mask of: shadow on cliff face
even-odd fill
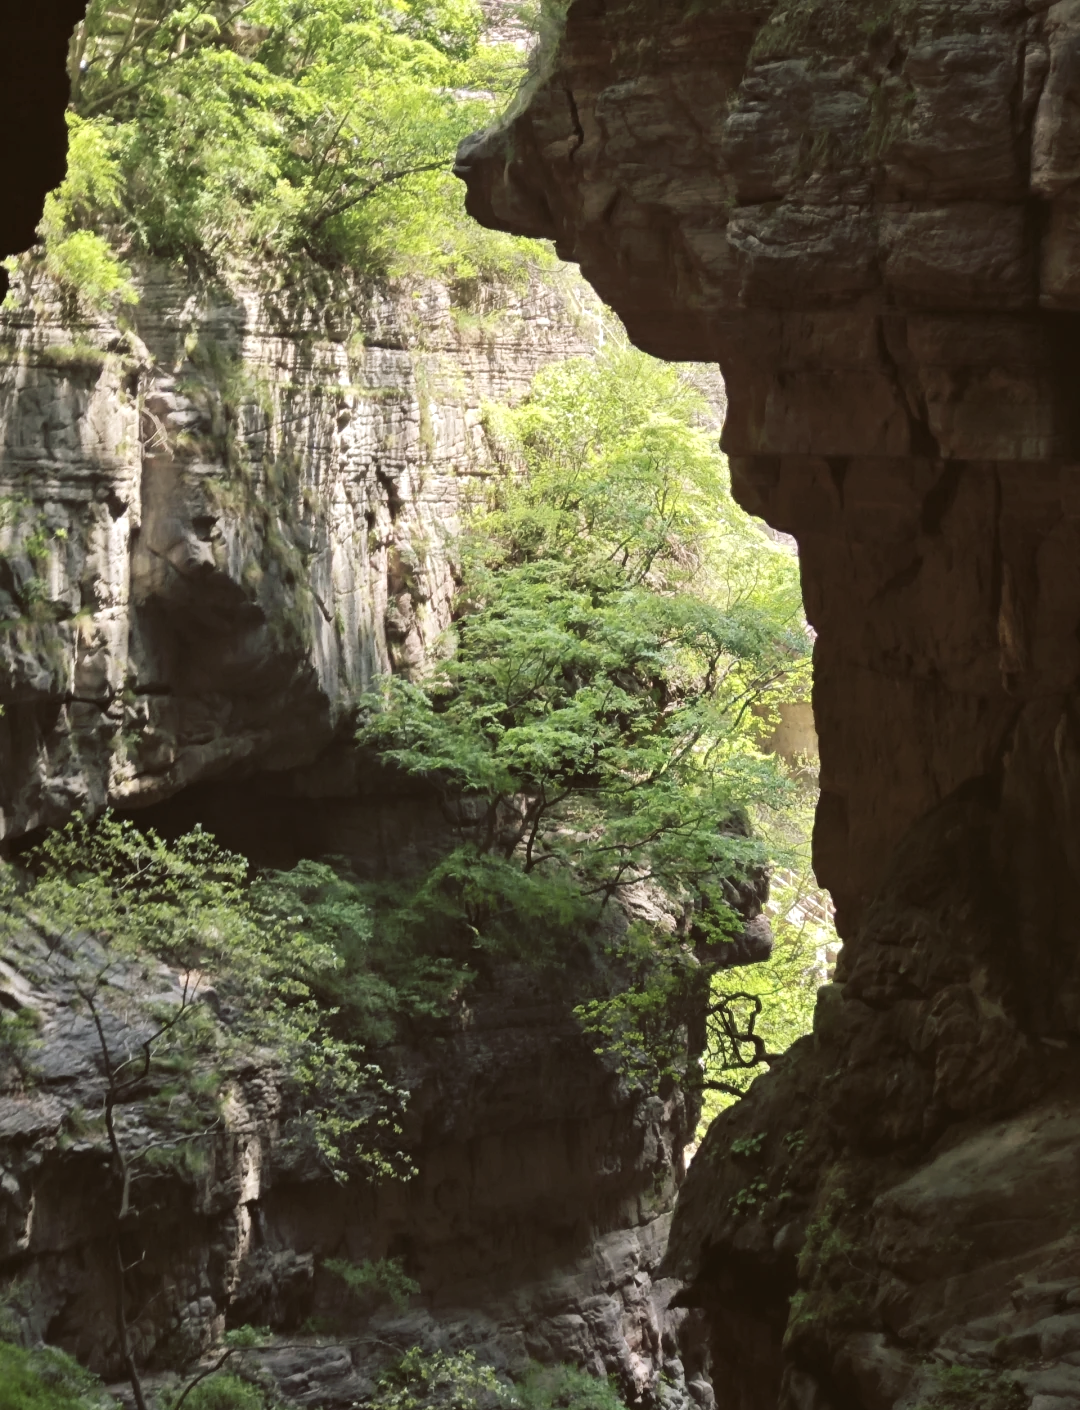
[[[254,868],[289,869],[302,859],[342,855],[360,878],[372,880],[410,876],[429,866],[455,844],[453,830],[442,817],[436,790],[346,743],[332,746],[309,768],[275,773],[266,771],[197,783],[158,804],[119,814],[172,840],[198,825],[213,834],[222,845],[245,856]]]

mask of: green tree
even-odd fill
[[[297,923],[259,908],[247,888],[247,863],[198,830],[169,845],[154,833],[106,817],[94,826],[78,819],[50,836],[26,858],[30,876],[25,880],[9,869],[0,875],[0,904],[8,951],[37,982],[58,986],[89,1019],[96,1037],[101,1083],[101,1109],[82,1114],[82,1134],[97,1135],[108,1157],[112,1191],[116,1337],[139,1410],[146,1410],[131,1318],[134,1295],[129,1276],[142,1262],[144,1211],[162,1177],[199,1174],[212,1139],[224,1128],[228,1096],[236,1071],[256,1053],[269,1053],[291,1091],[301,1124],[339,1178],[358,1167],[377,1175],[395,1172],[392,1144],[402,1095],[390,1087],[360,1046],[335,1037],[310,985],[340,963],[332,946]],[[138,1103],[142,1119],[131,1121],[132,1103]]]
[[[625,1404],[609,1377],[597,1378],[568,1364],[544,1366],[532,1362],[522,1378],[509,1385],[500,1381],[491,1367],[478,1362],[472,1353],[427,1352],[415,1346],[381,1378],[370,1410],[499,1410],[499,1406],[509,1410],[625,1410]]]
[[[522,59],[512,47],[481,44],[482,16],[475,0],[92,0],[74,39],[68,174],[49,200],[41,228],[50,273],[95,305],[134,297],[125,257],[143,252],[217,269],[258,256],[287,261],[301,253],[325,265],[381,270],[413,253],[428,267],[453,257],[456,230],[464,247],[463,274],[475,266],[476,235],[466,236],[459,189],[449,173],[457,143],[468,132],[484,124],[515,81]],[[491,246],[505,255],[508,237],[492,237]]]
[[[491,1367],[478,1362],[473,1353],[425,1352],[416,1346],[406,1352],[399,1362],[382,1376],[370,1404],[371,1410],[491,1410],[504,1402],[504,1390]]]
[[[782,768],[758,749],[762,711],[770,700],[804,689],[810,648],[799,605],[796,563],[733,505],[702,397],[676,371],[617,345],[596,362],[576,361],[541,373],[524,408],[491,416],[491,434],[502,447],[508,470],[466,539],[459,615],[443,658],[420,682],[391,677],[371,701],[359,739],[392,763],[435,787],[458,845],[421,880],[407,907],[410,923],[476,949],[551,955],[576,936],[610,934],[612,911],[653,913],[615,931],[615,961],[625,982],[581,1009],[587,1024],[627,1056],[641,1049],[652,1075],[676,1071],[686,997],[701,984],[700,947],[717,946],[734,931],[737,892],[766,856],[745,822],[753,810],[780,805],[790,790]]]

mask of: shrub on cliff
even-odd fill
[[[248,863],[197,830],[172,843],[108,817],[93,825],[76,819],[25,856],[26,875],[0,870],[0,928],[6,956],[33,985],[52,988],[87,1025],[99,1087],[94,1107],[70,1113],[60,1140],[78,1139],[96,1144],[108,1172],[117,1292],[115,1335],[139,1410],[146,1410],[137,1353],[139,1318],[159,1291],[145,1285],[153,1261],[143,1244],[143,1216],[169,1182],[197,1183],[220,1136],[243,1105],[241,1074],[258,1060],[278,1068],[297,1131],[338,1177],[358,1168],[377,1175],[394,1173],[402,1163],[393,1153],[396,1109],[401,1099],[358,1045],[333,1034],[328,1014],[312,992],[312,982],[341,963],[334,949],[302,926],[259,907],[248,886]]]
[[[369,1410],[625,1410],[625,1404],[608,1377],[598,1378],[567,1364],[544,1366],[533,1363],[523,1377],[509,1385],[499,1380],[492,1368],[478,1361],[473,1353],[427,1352],[417,1346],[409,1351],[382,1377]]]
[[[28,1350],[0,1340],[0,1410],[117,1410],[116,1404],[97,1377],[82,1368],[70,1357],[56,1348],[46,1347]]]
[[[193,1383],[165,1400],[161,1410],[266,1410],[270,1403],[276,1405],[280,1403],[277,1396],[270,1397],[259,1387],[233,1374],[218,1372],[197,1383]]]

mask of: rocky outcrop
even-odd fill
[[[130,325],[86,324],[32,269],[3,325],[5,359],[0,367],[2,818],[9,845],[69,815],[111,805],[173,833],[199,823],[262,866],[335,852],[363,876],[406,875],[447,844],[432,793],[378,768],[350,745],[355,702],[377,672],[415,669],[449,621],[458,512],[498,465],[483,423],[483,402],[520,397],[543,362],[591,350],[597,305],[572,279],[536,280],[526,288],[364,287],[205,286],[159,266],[144,266]],[[589,984],[496,965],[454,1017],[418,1026],[378,1058],[409,1098],[403,1141],[418,1170],[407,1182],[341,1184],[282,1139],[282,1081],[266,1054],[230,1074],[224,1122],[201,1169],[161,1176],[146,1214],[126,1229],[135,1351],[153,1379],[192,1361],[237,1323],[272,1327],[275,1346],[257,1356],[291,1404],[330,1407],[361,1402],[396,1348],[468,1347],[509,1374],[535,1359],[572,1362],[614,1375],[636,1404],[673,1410],[712,1405],[698,1314],[670,1305],[680,1285],[657,1274],[697,1110],[676,1088],[654,1098],[626,1084],[572,1017]],[[112,1177],[94,1121],[104,1084],[93,1028],[34,937],[4,938],[0,1007],[36,1015],[38,1044],[19,1068],[0,1050],[0,1271],[17,1282],[23,1337],[59,1343],[96,1369],[118,1377]],[[407,1310],[359,1315],[324,1260],[400,1258],[422,1289]],[[120,1118],[132,1139],[155,1138],[153,1091],[132,1099]],[[764,954],[759,916],[739,959]],[[761,898],[752,884],[740,901],[757,917]]]
[[[333,288],[314,273],[298,288],[199,285],[160,265],[142,271],[139,302],[125,327],[84,323],[46,283],[23,288],[0,328],[0,834],[11,838],[79,811],[146,806],[208,777],[309,764],[328,746],[377,671],[413,668],[447,623],[453,587],[449,548],[460,506],[495,465],[483,426],[483,403],[520,397],[543,362],[589,350],[592,309],[573,281],[532,283],[528,288]]]
[[[551,236],[622,316],[636,341],[661,356],[719,360],[731,403],[723,438],[743,505],[799,540],[807,611],[817,635],[815,705],[823,787],[814,841],[818,876],[833,891],[845,944],[834,986],[824,992],[817,1031],[713,1131],[695,1162],[675,1220],[675,1253],[711,1318],[720,1404],[751,1407],[1028,1406],[1058,1410],[1080,1402],[1071,1325],[1077,1267],[1073,1106],[1080,1035],[1080,955],[1073,916],[1078,881],[1076,487],[1079,368],[1075,15],[1070,4],[914,0],[883,6],[574,0],[560,48],[510,129],[474,139],[459,154],[473,212],[491,226]],[[739,1137],[761,1138],[760,1165],[748,1159]]]
[[[995,526],[1023,501],[1024,465],[1059,466],[1078,450],[1074,385],[1080,339],[1064,277],[1071,182],[1080,178],[1068,165],[1068,7],[911,3],[868,17],[852,5],[663,5],[576,0],[553,72],[509,131],[466,143],[459,158],[472,212],[489,225],[550,236],[624,318],[635,341],[660,356],[720,361],[730,400],[724,443],[747,505],[801,540],[809,610],[819,632],[823,792],[818,841],[821,873],[852,923],[882,875],[889,850],[915,818],[966,778],[982,773],[1002,733],[1003,674],[1019,689],[1034,661],[1024,570]],[[883,742],[873,762],[862,754],[858,719],[904,711],[898,735],[921,713],[949,740],[921,772]],[[964,583],[933,583],[936,556],[955,564],[958,552],[967,568]],[[829,613],[865,624],[857,650],[839,640]],[[1067,490],[1044,490],[1031,501],[1068,520]],[[968,672],[931,701],[918,698],[949,668]],[[934,549],[963,520],[972,538]],[[828,537],[832,572],[813,560]],[[957,625],[926,623],[942,606]],[[860,611],[849,601],[853,573],[858,584]],[[997,557],[976,567],[978,545]],[[830,501],[843,518],[830,527]]]
[[[222,1116],[195,1145],[198,1158],[156,1168],[143,1160],[135,1211],[121,1225],[132,1340],[151,1387],[189,1365],[237,1324],[271,1329],[249,1360],[275,1379],[288,1403],[329,1409],[363,1403],[381,1369],[408,1347],[470,1349],[506,1374],[523,1373],[531,1359],[572,1362],[615,1377],[635,1403],[675,1410],[712,1405],[696,1315],[670,1306],[680,1284],[657,1275],[697,1109],[674,1087],[663,1098],[630,1089],[572,1018],[574,984],[504,965],[486,976],[457,1014],[416,1027],[408,1040],[378,1054],[389,1079],[409,1094],[400,1142],[417,1169],[408,1180],[338,1182],[289,1122],[289,1091],[271,1053],[261,1052],[223,1072]],[[7,1318],[18,1315],[24,1340],[58,1343],[98,1371],[118,1377],[114,1243],[119,1189],[99,1118],[105,1087],[101,1047],[91,1016],[76,1004],[64,964],[38,935],[8,936],[0,972],[0,1003],[36,1019],[33,1046],[0,1051],[0,1265],[7,1280]],[[399,1258],[421,1289],[405,1308],[358,1308],[324,1262]],[[139,994],[157,1003],[180,981],[166,972],[143,976],[132,964],[100,996],[111,1053],[122,1053],[141,1039]],[[129,1155],[173,1137],[157,1095],[160,1078],[130,1091],[113,1118]]]

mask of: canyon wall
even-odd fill
[[[593,294],[565,271],[514,285],[335,285],[316,270],[297,288],[264,271],[210,285],[159,263],[139,268],[140,302],[119,322],[89,320],[26,262],[0,326],[0,812],[5,842],[16,851],[44,827],[109,806],[171,834],[200,823],[259,865],[290,866],[302,857],[343,854],[362,877],[404,876],[449,844],[434,793],[378,767],[351,745],[356,700],[378,672],[415,670],[449,622],[460,511],[498,468],[482,405],[519,399],[542,364],[594,349],[599,309]],[[677,1410],[712,1404],[698,1315],[669,1305],[680,1284],[657,1275],[697,1108],[675,1088],[659,1099],[628,1085],[581,1031],[571,1009],[592,993],[588,972],[563,977],[494,964],[455,1013],[413,1026],[377,1057],[409,1098],[402,1143],[418,1170],[408,1182],[338,1184],[318,1161],[298,1159],[281,1138],[281,1075],[264,1055],[230,1074],[225,1123],[202,1172],[164,1179],[147,1215],[125,1232],[139,1267],[129,1278],[136,1351],[153,1378],[189,1362],[237,1324],[268,1326],[288,1345],[261,1358],[290,1404],[349,1407],[370,1392],[380,1367],[410,1345],[472,1349],[509,1374],[536,1358],[609,1371],[639,1404]],[[15,1283],[23,1337],[58,1343],[104,1374],[118,1377],[111,1185],[100,1132],[83,1130],[80,1115],[100,1109],[103,1077],[92,1026],[38,936],[4,937],[0,1005],[37,1023],[38,1043],[22,1068],[0,1049],[0,1271]],[[399,1257],[421,1288],[407,1309],[360,1315],[323,1263]],[[128,1102],[121,1118],[133,1140],[154,1137],[152,1091]],[[759,913],[762,896],[746,893],[747,918]]]
[[[366,1401],[380,1373],[410,1347],[471,1351],[506,1374],[523,1374],[532,1360],[574,1363],[613,1377],[641,1405],[681,1410],[712,1405],[697,1315],[669,1305],[680,1284],[657,1275],[697,1110],[674,1088],[662,1099],[631,1090],[582,1032],[570,1009],[589,990],[587,973],[558,982],[523,967],[502,966],[482,977],[465,1003],[441,1019],[418,1023],[377,1056],[392,1084],[409,1093],[400,1142],[417,1169],[408,1180],[336,1179],[289,1119],[288,1095],[272,1053],[255,1053],[221,1073],[225,1096],[220,1128],[193,1147],[199,1158],[158,1169],[143,1161],[135,1212],[122,1225],[130,1335],[149,1390],[171,1384],[235,1326],[268,1328],[247,1366],[269,1375],[287,1404],[340,1410]],[[24,1342],[60,1345],[106,1377],[122,1377],[115,1317],[116,1185],[98,1122],[105,1085],[93,1019],[75,1000],[71,979],[38,935],[7,937],[0,969],[0,1003],[37,1017],[36,1044],[20,1065],[0,1050],[0,1264],[5,1280],[5,1327],[15,1321]],[[420,1290],[399,1307],[352,1301],[325,1262],[400,1259]],[[175,1135],[156,1095],[160,1079],[131,1092],[114,1116],[129,1155]],[[146,1022],[130,999],[147,985],[134,964],[114,979],[128,1004],[121,1024],[109,1030],[114,1054],[139,1041]],[[151,987],[159,997],[180,981],[158,972]]]
[[[658,356],[719,361],[731,399],[724,440],[741,503],[799,540],[807,613],[817,632],[815,702],[823,787],[815,834],[816,871],[835,896],[844,946],[835,983],[822,991],[816,1028],[713,1129],[694,1164],[676,1215],[671,1258],[710,1317],[719,1404],[792,1410],[974,1405],[1059,1410],[1080,1404],[1080,1157],[1077,1153],[1080,964],[1075,901],[1080,872],[1080,660],[1080,223],[1080,22],[1069,0],[908,0],[882,5],[573,0],[561,44],[508,128],[471,138],[458,155],[473,214],[492,227],[551,237],[623,318],[636,342]]]
[[[45,281],[17,290],[0,331],[0,834],[11,839],[80,811],[147,806],[215,775],[311,765],[348,721],[354,702],[380,670],[414,668],[448,621],[453,574],[448,552],[462,503],[495,465],[482,424],[482,403],[520,397],[543,362],[590,351],[596,314],[572,282],[463,291],[457,305],[438,283],[391,290],[331,288],[328,281],[293,289],[198,284],[161,266],[148,266],[126,325],[86,323]]]

